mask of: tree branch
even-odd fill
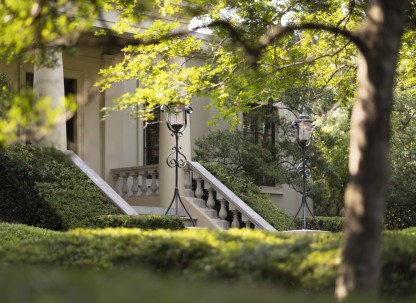
[[[354,43],[361,51],[364,50],[364,45],[358,35],[354,32],[336,27],[334,26],[316,23],[305,23],[301,24],[295,24],[284,26],[273,26],[260,38],[259,43],[261,48],[264,48],[280,37],[298,30],[321,30],[334,33],[342,36]]]

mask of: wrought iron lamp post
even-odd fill
[[[166,216],[175,201],[175,215],[179,216],[178,208],[180,203],[186,212],[195,228],[195,223],[188,211],[183,203],[179,193],[178,182],[178,169],[186,166],[187,162],[186,156],[181,152],[181,147],[179,147],[179,137],[182,137],[188,123],[187,115],[192,113],[192,109],[190,106],[186,106],[182,104],[169,104],[171,105],[161,107],[161,111],[167,112],[167,125],[170,131],[172,136],[175,136],[175,145],[172,149],[173,151],[167,156],[166,161],[167,165],[172,168],[175,168],[175,185],[174,194],[171,202],[165,214]]]
[[[307,162],[307,160],[305,157],[305,152],[307,148],[311,143],[314,129],[313,121],[307,113],[303,112],[298,119],[291,123],[291,127],[296,129],[296,140],[302,151],[302,159],[300,164],[296,168],[298,174],[302,179],[302,197],[301,204],[298,210],[294,216],[289,226],[289,230],[298,214],[302,209],[302,229],[306,229],[306,210],[308,210],[312,217],[315,219],[309,207],[307,202],[306,191],[306,179],[311,178],[311,169]]]

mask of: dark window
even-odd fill
[[[144,122],[144,165],[151,165],[159,163],[159,128],[160,122],[159,124],[160,114],[159,109],[157,109],[155,113],[155,117],[152,121]]]
[[[271,145],[275,145],[276,139],[276,128],[278,121],[278,114],[277,109],[270,100],[268,104],[260,105],[253,105],[252,107],[253,109],[249,112],[244,114],[243,119],[243,129],[244,133],[252,142],[256,144],[260,144],[264,146]]]
[[[72,151],[77,152],[77,146],[76,142],[77,136],[77,130],[76,126],[77,120],[77,115],[75,112],[72,117],[66,121],[67,146],[67,149]],[[64,78],[64,84],[65,96],[76,96],[77,92],[77,80],[75,79]]]

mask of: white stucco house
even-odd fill
[[[62,106],[61,100],[64,94],[74,94],[78,105],[77,113],[65,123],[58,123],[48,138],[43,143],[64,150],[70,149],[78,156],[82,163],[114,189],[127,203],[123,208],[126,213],[141,213],[164,212],[171,201],[174,188],[174,170],[166,165],[166,157],[172,150],[175,141],[165,123],[167,113],[160,113],[160,122],[145,128],[143,121],[133,119],[127,111],[115,112],[103,121],[101,109],[112,104],[114,98],[128,92],[133,92],[138,85],[137,81],[129,81],[113,85],[110,90],[100,93],[94,85],[98,79],[98,71],[117,60],[118,51],[107,45],[103,48],[102,37],[97,37],[90,33],[85,33],[78,42],[76,55],[64,55],[55,68],[35,68],[31,65],[0,62],[0,71],[9,76],[15,89],[33,85],[34,89],[37,93],[50,95],[54,101],[55,106]],[[224,228],[242,226],[273,230],[273,228],[198,164],[192,161],[192,155],[195,139],[208,133],[208,122],[216,113],[215,108],[204,109],[209,102],[208,98],[195,98],[192,103],[193,113],[189,117],[189,124],[180,141],[180,145],[189,162],[185,169],[180,170],[180,192],[184,202],[192,217],[197,218],[197,225],[212,228]],[[277,206],[291,214],[297,211],[301,202],[301,196],[286,185],[273,187],[263,187]],[[219,211],[213,209],[214,191],[217,202],[222,206]],[[114,15],[106,13],[104,22],[112,23]],[[202,200],[203,187],[208,193],[206,201]],[[225,221],[225,217],[231,213],[234,219],[230,222]],[[152,17],[141,25],[146,26],[152,22]],[[196,190],[192,190],[192,178],[197,185]],[[203,40],[209,36],[198,34]],[[224,124],[217,127],[228,127]]]

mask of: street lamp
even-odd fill
[[[296,129],[296,140],[302,151],[302,159],[300,164],[296,168],[298,174],[302,179],[302,199],[301,204],[298,210],[294,216],[289,226],[289,230],[298,214],[302,209],[302,229],[306,229],[306,209],[307,209],[315,221],[316,221],[308,205],[306,195],[306,179],[311,178],[311,169],[307,162],[305,155],[306,148],[311,144],[313,135],[314,127],[313,121],[307,113],[303,112],[298,119],[291,123],[291,127]]]
[[[175,168],[175,185],[174,194],[171,202],[165,214],[166,216],[175,201],[175,215],[179,216],[178,210],[179,202],[186,212],[195,228],[195,223],[188,211],[184,205],[180,196],[178,186],[178,169],[183,167],[187,164],[187,160],[185,155],[181,151],[181,147],[178,146],[179,141],[179,137],[182,137],[188,123],[187,115],[192,113],[192,108],[179,103],[175,103],[167,106],[162,105],[161,110],[167,113],[167,125],[170,131],[172,136],[175,136],[175,145],[172,149],[173,151],[167,156],[166,161],[167,165],[172,168]]]

